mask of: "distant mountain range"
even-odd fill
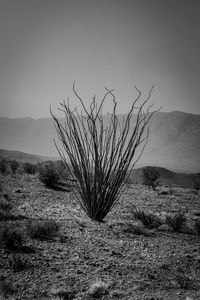
[[[35,164],[38,163],[46,161],[51,160],[53,161],[58,159],[57,157],[53,157],[45,156],[30,154],[19,151],[14,151],[10,150],[0,149],[0,159],[13,160],[15,160],[21,163],[26,163],[26,162]]]
[[[175,187],[194,188],[194,184],[195,182],[199,182],[200,184],[200,173],[196,173],[188,174],[174,172],[167,169],[166,168],[156,167],[160,175],[158,179],[159,185],[164,186],[171,187]],[[21,163],[29,162],[30,163],[39,163],[44,162],[50,160],[57,160],[57,158],[53,157],[35,155],[22,152],[18,151],[12,151],[8,150],[0,149],[0,159],[5,158],[3,159],[10,160],[16,160]],[[130,175],[129,178],[129,183],[138,184],[144,184],[143,170],[145,167],[143,168],[136,168],[132,170]]]
[[[158,179],[158,184],[163,186],[172,187],[177,187],[190,188],[194,188],[194,183],[197,182],[200,184],[200,173],[196,173],[188,174],[174,172],[167,169],[166,168],[156,167],[160,175]],[[145,168],[137,168],[139,169],[134,169],[132,170],[129,178],[129,182],[135,184],[142,184],[144,183],[143,170]]]
[[[187,172],[200,172],[200,115],[189,114],[182,112],[175,111],[169,113],[159,112],[155,113],[149,124],[150,128],[150,134],[148,143],[143,154],[136,167],[142,167],[148,165],[154,165],[166,168],[174,171]],[[6,118],[0,118],[0,148],[4,149],[21,151],[42,156],[59,157],[55,147],[53,139],[58,137],[57,136],[52,118],[35,119],[29,118],[20,118],[16,119]],[[104,118],[105,123],[109,121],[110,116],[108,113]],[[134,117],[132,118],[130,128],[134,128]],[[118,115],[119,121],[123,119],[124,115]]]

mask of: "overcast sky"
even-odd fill
[[[141,89],[145,96],[154,82],[155,84],[152,100],[156,107],[163,106],[162,111],[171,111],[176,110],[200,114],[200,21],[200,0],[189,0],[70,0],[0,0],[0,116],[15,117],[49,117],[49,105],[56,109],[60,101],[70,96],[73,108],[78,104],[72,95],[72,84],[75,79],[77,89],[87,105],[92,96],[96,95],[100,99],[105,92],[104,87],[114,88],[118,103],[118,112],[123,113],[127,112],[135,96],[134,85]],[[105,111],[111,111],[111,102],[109,98]]]

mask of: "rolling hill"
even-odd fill
[[[44,156],[31,154],[30,154],[18,151],[14,151],[2,149],[0,149],[0,159],[13,160],[15,160],[22,163],[27,163],[25,162],[32,163],[38,163],[49,160],[54,160],[52,161],[59,159],[55,157]]]
[[[157,112],[151,120],[149,125],[150,127],[150,134],[148,143],[143,154],[136,167],[142,167],[146,165],[154,165],[166,168],[174,171],[185,172],[200,172],[200,115],[189,114],[182,112],[175,111],[170,113],[162,112]],[[29,118],[20,118],[16,119],[6,118],[0,118],[0,148],[4,149],[20,151],[45,156],[58,157],[58,154],[54,144],[54,140],[57,136],[54,126],[52,118],[35,119]],[[103,117],[105,123],[109,122],[110,117],[109,113]],[[134,117],[131,118],[131,128],[134,128]],[[119,121],[122,121],[124,115],[118,115]]]

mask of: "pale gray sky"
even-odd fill
[[[75,79],[77,88],[87,105],[89,99],[95,94],[100,98],[104,93],[104,87],[115,88],[118,104],[118,112],[126,113],[135,95],[134,84],[146,94],[154,82],[155,87],[152,99],[158,107],[163,105],[163,111],[177,110],[200,114],[199,88],[200,82],[200,61],[199,57],[200,49],[200,4],[199,0],[93,0],[0,0],[0,116],[15,117],[49,117],[49,104],[56,108],[59,102],[72,96],[72,83]],[[109,111],[110,107],[109,102],[104,110]],[[72,97],[72,107],[77,104]]]

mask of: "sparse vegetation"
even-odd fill
[[[158,169],[155,167],[148,166],[143,169],[143,172],[144,184],[150,188],[152,188],[154,192],[155,191],[158,184],[158,180],[160,176]]]
[[[5,220],[6,219],[8,215],[7,211],[0,209],[0,222]]]
[[[166,218],[166,224],[176,232],[180,232],[183,227],[184,223],[185,225],[186,219],[185,214],[183,213],[178,212],[173,215],[167,215]]]
[[[102,281],[97,281],[93,283],[90,287],[88,293],[89,295],[96,299],[102,298],[102,296],[108,294],[109,292],[109,284],[106,283]]]
[[[191,284],[191,280],[187,274],[183,271],[180,271],[175,274],[175,279],[179,285],[182,289],[187,289],[189,288]]]
[[[0,225],[0,299],[54,299],[58,300],[65,299],[133,299],[138,298],[142,300],[152,297],[156,299],[174,299],[181,300],[190,294],[191,299],[198,299],[200,283],[199,264],[199,219],[198,214],[200,210],[199,197],[192,189],[183,189],[173,186],[173,194],[171,198],[167,186],[160,187],[157,193],[153,193],[141,185],[129,184],[111,213],[107,217],[103,223],[93,222],[87,218],[76,201],[75,195],[72,191],[66,192],[55,189],[47,189],[40,183],[37,175],[30,176],[25,173],[19,173],[14,177],[11,172],[0,176],[2,190],[0,197],[2,219]],[[187,224],[189,229],[193,226],[193,231],[188,229],[186,234],[179,234],[179,231],[170,232],[168,227],[164,220],[166,215],[174,216],[177,211],[182,214],[187,211]],[[138,210],[133,219],[133,205]],[[161,224],[162,226],[157,230],[151,231]],[[54,168],[62,170],[56,163]],[[179,230],[184,233],[184,226]]]
[[[10,160],[12,161],[9,161],[9,163],[12,173],[15,174],[18,169],[20,165],[18,161],[14,160]]]
[[[8,168],[8,161],[4,159],[1,159],[0,162],[0,171],[3,175],[4,174],[7,172]]]
[[[28,174],[35,174],[37,171],[37,165],[36,164],[28,163],[28,162],[24,164],[23,167],[24,172]]]
[[[11,268],[12,268],[14,272],[19,272],[24,270],[28,268],[29,266],[27,259],[25,259],[21,253],[12,253],[9,257],[9,264]]]
[[[5,199],[0,199],[0,210],[4,210],[6,212],[10,211],[12,208],[12,204]]]
[[[5,249],[9,251],[20,252],[21,248],[22,247],[24,238],[22,232],[18,229],[20,228],[16,228],[8,223],[9,224],[4,224],[4,226],[2,226],[0,233],[0,240],[1,244],[5,247]]]
[[[155,229],[162,225],[162,222],[160,218],[150,213],[146,213],[143,211],[139,210],[135,210],[133,213],[134,218],[142,222],[143,225],[149,229]]]
[[[54,237],[57,233],[59,229],[59,228],[58,224],[55,221],[51,220],[31,220],[27,225],[27,231],[31,238],[38,239],[50,239]]]
[[[58,172],[53,162],[48,162],[48,163],[40,165],[38,170],[39,172],[39,178],[41,182],[45,184],[45,186],[49,188],[53,188],[59,183],[60,177]]]
[[[199,236],[200,236],[200,219],[196,219],[195,222],[194,226],[196,231]]]
[[[195,190],[197,193],[198,195],[200,188],[200,181],[196,181],[198,180],[194,181],[194,182],[193,186]]]
[[[15,292],[15,290],[13,282],[11,281],[5,280],[7,279],[3,276],[1,276],[0,279],[0,299],[2,299],[3,300],[8,298],[6,297],[12,296]]]
[[[132,234],[137,235],[146,235],[146,233],[142,227],[138,225],[126,224],[124,229],[123,230],[124,233]]]
[[[85,115],[69,108],[69,104],[61,103],[61,111],[63,111],[65,116],[65,125],[63,125],[55,115],[51,112],[57,131],[59,139],[62,143],[66,156],[61,149],[57,146],[58,151],[62,160],[69,171],[72,178],[76,179],[75,186],[76,191],[79,195],[79,202],[81,207],[92,220],[101,222],[112,208],[122,192],[124,187],[124,180],[128,178],[127,174],[130,166],[133,167],[139,157],[135,158],[136,149],[142,152],[148,139],[148,124],[154,112],[149,112],[150,107],[145,108],[148,101],[151,96],[152,88],[149,94],[142,104],[138,104],[141,98],[141,92],[136,88],[138,95],[122,124],[120,124],[116,114],[117,103],[115,99],[114,91],[106,89],[106,92],[99,106],[98,106],[95,96],[93,99],[89,109],[87,110],[83,101],[76,91],[74,83],[73,90],[82,107]],[[113,101],[113,110],[110,116],[109,124],[105,125],[103,119],[102,108],[107,97],[111,97]],[[133,123],[131,123],[134,113],[136,114]],[[135,124],[133,128],[131,124]],[[70,164],[68,162],[69,158]]]

